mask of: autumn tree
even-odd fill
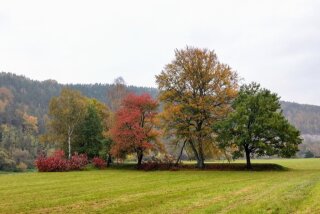
[[[197,167],[204,168],[205,150],[210,148],[213,144],[214,139],[211,127],[219,120],[225,117],[230,110],[230,104],[236,96],[238,87],[237,82],[238,82],[237,73],[233,71],[228,65],[219,62],[215,53],[206,49],[188,47],[185,49],[175,51],[175,58],[171,63],[167,64],[161,74],[156,76],[156,80],[160,93],[159,99],[164,105],[164,111],[162,115],[163,126],[168,136],[174,137],[176,141],[184,143],[192,150],[197,161]]]
[[[5,87],[0,87],[0,112],[4,112],[6,107],[7,107],[7,105],[11,103],[13,99],[14,96],[13,95],[10,89],[9,89]]]
[[[55,140],[64,144],[64,146],[66,142],[68,149],[67,148],[69,160],[71,158],[73,135],[74,137],[76,127],[79,125],[85,116],[86,110],[86,98],[79,92],[68,88],[64,88],[61,92],[60,96],[52,98],[49,105],[49,115],[50,119],[49,124],[50,138]]]
[[[114,126],[111,131],[115,144],[112,149],[112,153],[116,156],[118,156],[122,154],[135,153],[138,161],[137,165],[140,166],[142,162],[144,154],[152,149],[161,149],[161,146],[157,140],[159,133],[154,129],[157,112],[158,104],[157,100],[153,100],[149,94],[137,95],[133,94],[129,94],[123,101],[120,109],[116,112],[115,122]]]
[[[214,128],[218,135],[218,140],[223,147],[229,147],[236,146],[238,149],[233,153],[236,158],[245,154],[248,169],[252,168],[250,157],[254,155],[259,156],[263,156],[278,155],[282,157],[292,157],[298,150],[298,145],[302,142],[301,140],[299,131],[288,122],[282,114],[281,107],[277,94],[273,93],[266,89],[261,88],[259,84],[251,83],[252,84],[242,86],[238,96],[233,104],[234,111],[228,115],[226,119],[216,124]]]

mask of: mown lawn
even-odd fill
[[[275,163],[291,169],[287,171],[193,171],[155,171],[149,172],[121,169],[109,169],[101,171],[91,171],[56,173],[24,173],[0,174],[0,213],[320,213],[320,159],[294,159],[290,160],[278,160],[254,161],[252,162]]]

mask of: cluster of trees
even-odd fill
[[[16,99],[11,90],[5,87],[0,87],[0,170],[21,170],[23,171],[33,166],[33,160],[37,155],[40,145],[38,141],[36,136],[39,131],[38,126],[38,122],[37,118],[33,116],[28,114],[25,106],[16,104],[15,99]]]
[[[110,160],[114,157],[123,159],[130,154],[135,154],[138,165],[141,165],[143,159],[146,154],[157,155],[165,152],[164,140],[182,148],[179,157],[185,149],[197,162],[197,167],[204,168],[206,158],[214,156],[218,152],[230,155],[236,158],[245,155],[248,169],[252,167],[249,159],[253,156],[266,156],[277,155],[283,157],[293,156],[298,150],[298,146],[301,142],[299,131],[289,124],[282,113],[279,97],[275,94],[255,83],[238,87],[238,74],[227,65],[220,62],[214,52],[209,50],[188,47],[184,50],[175,50],[175,59],[165,67],[161,73],[155,77],[159,88],[159,97],[157,101],[148,94],[139,95],[132,93],[128,93],[122,79],[117,79],[112,89],[108,94],[110,108],[97,100],[88,98],[71,89],[63,89],[60,96],[52,98],[49,107],[48,133],[43,137],[45,141],[57,142],[68,153],[69,159],[74,152],[85,153],[91,158],[104,155]],[[159,103],[161,103],[162,112],[159,112]]]
[[[56,144],[43,140],[40,144],[41,137],[49,132],[47,124],[49,120],[49,104],[52,98],[58,96],[65,87],[78,90],[84,95],[91,98],[95,98],[101,102],[106,103],[109,107],[111,104],[110,98],[105,95],[113,92],[114,84],[78,84],[62,85],[53,80],[39,81],[31,80],[25,77],[9,73],[1,72],[0,75],[0,153],[0,170],[25,170],[25,168],[33,168],[35,158],[40,154],[44,152],[51,154],[56,147]],[[152,96],[156,96],[156,89],[142,87],[126,86],[126,90],[140,94],[144,92],[149,92]]]

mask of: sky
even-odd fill
[[[192,1],[184,0],[134,0],[101,1],[61,0],[30,0],[26,1],[0,0],[0,71],[21,74],[36,80],[54,79],[62,83],[112,83],[115,78],[122,76],[129,85],[156,87],[155,76],[163,70],[164,66],[174,60],[174,50],[190,46],[214,50],[220,61],[229,65],[238,73],[244,83],[255,81],[281,96],[282,100],[308,104],[320,105],[320,1],[314,0],[223,0],[196,0]]]

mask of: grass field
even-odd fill
[[[0,174],[0,213],[320,213],[320,159],[293,159],[291,160],[261,160],[252,162],[275,163],[291,169],[286,171],[196,171],[154,171],[150,172],[130,170],[109,169],[100,171],[90,171],[55,173],[24,173]]]

